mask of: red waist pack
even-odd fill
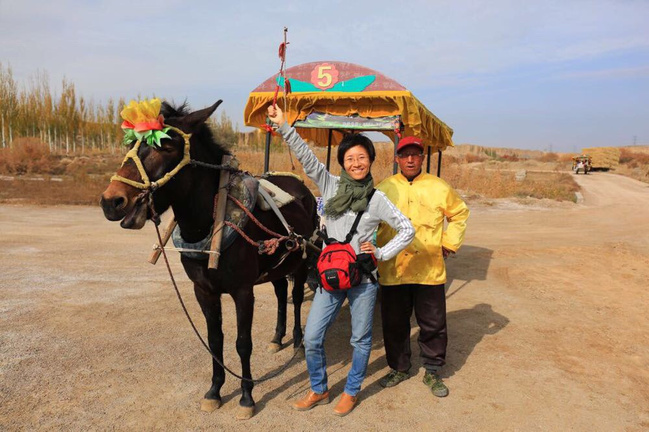
[[[370,279],[374,282],[376,281],[372,273],[376,266],[376,258],[371,254],[364,253],[357,256],[350,242],[357,229],[361,217],[364,211],[358,213],[350,231],[347,235],[344,242],[339,242],[334,239],[328,237],[321,232],[317,233],[324,239],[326,246],[322,251],[317,263],[317,267],[321,285],[326,291],[332,291],[345,290],[360,284],[363,274],[367,274]],[[368,206],[374,192],[373,189],[368,198]]]
[[[326,246],[319,257],[317,265],[321,283],[324,288],[329,291],[344,290],[360,284],[361,278],[361,272],[356,263],[357,257],[352,247],[349,243],[333,243]]]

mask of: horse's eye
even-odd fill
[[[167,153],[171,153],[175,151],[175,148],[172,146],[162,146],[161,149],[161,151]]]

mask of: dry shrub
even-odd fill
[[[20,178],[10,181],[0,180],[0,202],[18,202],[49,205],[71,204],[76,205],[98,205],[99,199],[102,192],[107,186],[109,182],[109,177],[92,177],[85,175],[82,181],[67,178],[62,181],[51,181],[46,179],[42,181],[36,181]]]
[[[646,153],[634,152],[628,149],[623,148],[620,152],[620,158],[619,160],[620,164],[625,164],[632,168],[638,167],[642,165],[649,165],[649,154]]]
[[[14,170],[14,160],[21,160],[38,161],[42,159],[28,144],[27,146],[15,147],[11,153],[8,148],[0,154],[0,165],[4,173],[15,174],[48,174],[42,178],[38,179],[33,176],[17,177],[12,181],[6,180],[0,180],[0,202],[22,202],[51,205],[64,204],[71,204],[96,205],[103,190],[108,186],[110,176],[118,169],[122,156],[105,155],[68,157],[57,155],[49,155],[47,159],[49,165],[32,163],[28,169],[18,172]],[[5,163],[11,163],[11,171],[7,171]],[[60,176],[55,179],[51,179],[49,174]],[[23,155],[28,153],[29,157]],[[10,157],[1,157],[6,155]]]
[[[541,162],[555,162],[559,160],[559,157],[557,153],[552,152],[548,152],[535,159]]]
[[[497,170],[475,169],[459,165],[448,167],[442,171],[442,178],[454,187],[461,190],[467,195],[478,195],[491,198],[524,197],[547,198],[562,201],[575,201],[575,193],[579,188],[570,175],[563,173],[537,173],[540,175],[528,176],[524,181],[516,181],[514,172]]]
[[[443,154],[442,161],[442,167],[449,165],[460,163],[461,160],[456,156],[447,154]],[[435,156],[432,157],[433,160],[431,166],[437,166],[437,160]]]
[[[522,182],[516,192],[516,196],[522,197],[545,198],[561,201],[576,201],[575,193],[580,189],[570,174],[562,173],[548,173],[548,178],[536,180],[530,179]]]
[[[570,175],[558,173],[543,173],[521,182],[516,181],[514,173],[500,170],[472,169],[465,165],[465,155],[459,160],[454,156],[443,155],[441,175],[449,184],[469,195],[480,195],[492,198],[517,197],[530,197],[575,201],[574,193],[580,189]],[[393,147],[391,143],[375,143],[377,156],[372,168],[372,174],[376,184],[393,174]],[[306,179],[303,169],[293,153],[292,158],[296,170],[291,167],[291,159],[285,143],[284,147],[270,152],[270,171],[292,172]],[[264,152],[250,149],[240,149],[235,151],[242,169],[258,174],[263,173]],[[326,147],[309,145],[320,162],[325,163],[327,152]],[[332,150],[330,172],[339,176],[340,168],[336,159],[336,147]],[[437,173],[437,156],[433,153],[431,163],[431,173]],[[308,178],[305,182],[313,192],[319,195],[319,191]],[[424,158],[423,164],[424,170],[427,162]]]
[[[88,157],[73,157],[51,156],[55,169],[63,173],[63,181],[32,181],[20,179],[13,181],[0,181],[0,202],[8,202],[18,199],[22,201],[44,204],[84,204],[95,205],[109,181],[110,176],[118,169],[122,156],[105,154]],[[574,193],[578,188],[570,175],[554,173],[542,173],[538,175],[531,175],[523,182],[516,182],[513,172],[496,169],[485,169],[485,165],[477,169],[473,169],[467,166],[464,155],[457,157],[443,154],[441,176],[454,187],[461,190],[468,196],[478,195],[493,198],[525,196],[563,200],[574,200]],[[317,188],[306,176],[295,155],[289,152],[285,143],[272,149],[270,156],[270,171],[291,172],[301,177],[314,194],[319,194]],[[372,174],[376,184],[393,174],[393,145],[389,143],[376,143],[377,157],[372,167]],[[234,150],[242,169],[257,175],[263,173],[264,157],[263,150],[241,147]],[[310,146],[318,159],[325,164],[327,152],[327,147]],[[332,149],[330,172],[339,176],[340,170],[336,157],[336,148]],[[431,160],[431,172],[436,174],[438,157],[433,153]],[[33,160],[36,153],[30,150],[32,156],[27,160]],[[492,161],[497,169],[501,163]],[[428,162],[424,159],[424,170]],[[4,158],[0,162],[8,160]]]
[[[0,173],[21,175],[19,174],[40,173],[47,174],[51,173],[52,169],[51,157],[49,147],[37,138],[28,137],[26,138],[18,138],[14,140],[11,147],[0,150]]]
[[[619,165],[615,168],[617,173],[645,182],[649,182],[649,153],[643,152],[644,148],[634,149],[622,148],[620,151]]]
[[[501,157],[501,159],[504,161],[512,162],[516,162],[520,160],[520,158],[515,154],[506,154]]]
[[[485,156],[468,153],[464,156],[464,161],[467,163],[482,162],[486,160]]]
[[[577,156],[577,154],[571,153],[562,153],[558,155],[558,161],[561,162],[568,162],[572,163],[572,158],[575,156]]]

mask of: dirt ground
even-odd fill
[[[344,419],[332,415],[333,404],[298,413],[288,403],[309,387],[303,358],[294,363],[282,376],[256,386],[257,415],[245,422],[234,420],[240,394],[238,381],[229,376],[223,389],[224,406],[210,415],[199,410],[199,402],[210,383],[211,361],[190,330],[162,265],[152,266],[145,262],[155,236],[151,225],[138,232],[127,231],[104,219],[99,207],[52,207],[0,205],[0,430],[376,430],[637,431],[649,428],[649,186],[625,177],[596,173],[578,177],[584,196],[583,204],[540,202],[532,206],[500,201],[473,205],[465,246],[448,263],[450,280],[447,289],[449,337],[448,363],[443,372],[451,396],[437,400],[421,382],[424,373],[418,356],[416,325],[412,332],[414,377],[394,388],[383,390],[377,382],[387,371],[378,313],[375,320],[374,345],[359,407]],[[274,327],[275,301],[271,285],[257,287],[254,332],[253,372],[259,377],[278,369],[292,355],[290,348],[273,355],[265,351]],[[344,308],[327,339],[331,391],[336,398],[342,392],[351,354],[348,308]],[[235,348],[235,321],[232,300],[224,298],[225,359],[228,365],[240,370]],[[204,330],[201,314],[176,257],[173,265],[191,312]],[[304,320],[312,297],[307,295]]]

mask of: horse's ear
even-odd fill
[[[185,132],[192,133],[201,125],[206,122],[208,118],[212,115],[217,108],[222,102],[222,100],[218,100],[216,103],[211,106],[191,113],[185,116],[182,120],[183,126],[182,128]]]

